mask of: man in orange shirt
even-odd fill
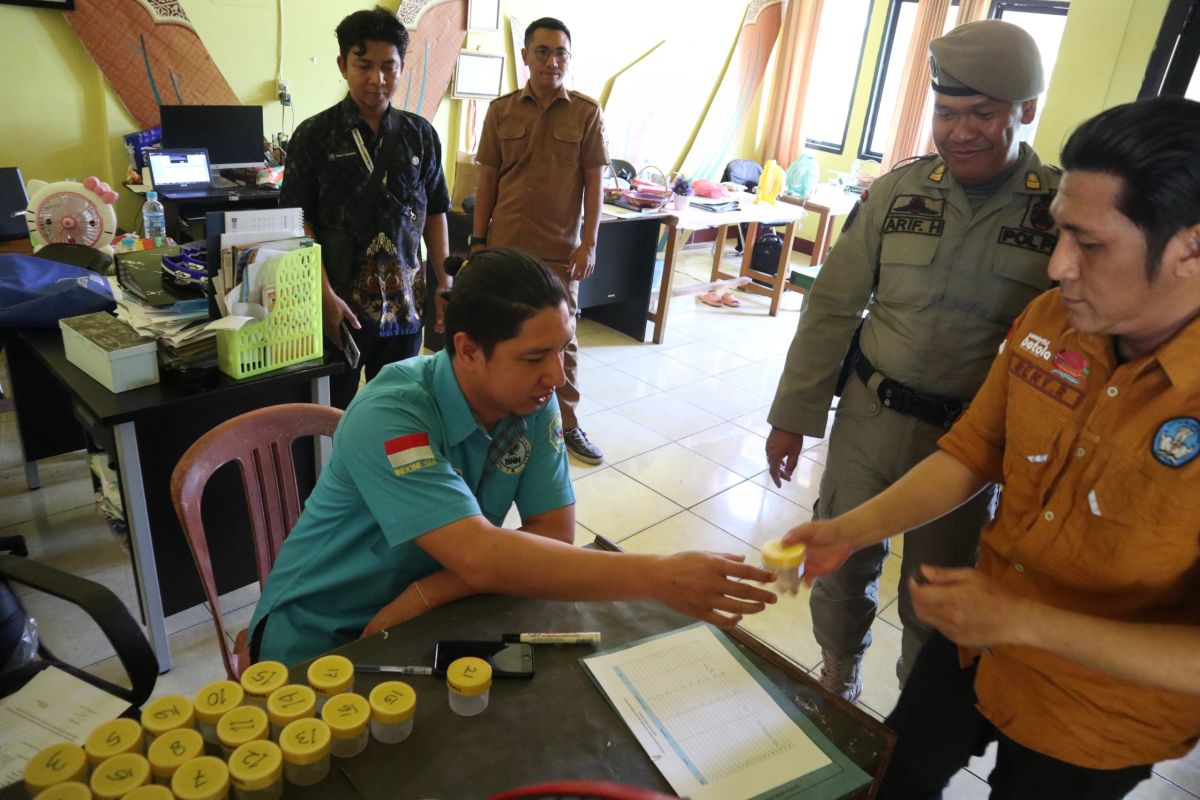
[[[837,518],[805,524],[787,533],[786,542],[807,544],[806,579],[827,574],[856,549],[945,514],[993,483],[1004,485],[998,513],[983,535],[977,568],[923,568],[921,585],[910,585],[917,614],[940,632],[923,649],[888,723],[899,736],[880,798],[938,798],[949,779],[992,740],[1000,744],[990,781],[993,799],[1123,798],[1161,760],[1184,756],[1200,737],[1200,471],[1200,182],[1200,103],[1179,98],[1159,98],[1113,108],[1084,123],[1068,140],[1061,160],[1067,170],[1051,208],[1061,232],[1048,272],[1061,286],[1035,299],[1017,320],[973,403],[933,453],[882,495]]]

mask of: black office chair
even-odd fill
[[[37,656],[24,664],[0,675],[0,697],[11,695],[47,666],[54,666],[127,701],[134,708],[141,706],[153,691],[158,675],[157,660],[141,629],[120,599],[108,588],[100,584],[16,555],[0,555],[0,665],[6,664],[20,646],[29,616],[9,582],[19,583],[68,601],[84,610],[99,626],[113,646],[131,682],[131,689],[110,683],[57,659],[45,645],[44,638],[54,636],[53,619],[40,619]],[[9,539],[3,548],[18,554],[24,549],[24,543]]]

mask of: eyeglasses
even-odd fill
[[[545,62],[552,56],[560,63],[565,63],[569,61],[572,53],[564,48],[559,48],[551,49],[544,46],[540,46],[533,49],[532,53],[538,61]]]

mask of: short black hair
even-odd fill
[[[352,49],[359,55],[365,53],[367,41],[379,41],[395,45],[403,65],[409,44],[409,33],[395,14],[377,5],[374,9],[357,11],[344,18],[335,29],[341,57],[345,59]]]
[[[448,301],[445,311],[445,343],[452,358],[455,354],[454,337],[457,332],[464,332],[483,348],[485,356],[490,357],[498,343],[517,337],[524,322],[546,308],[555,308],[568,302],[566,287],[535,255],[513,248],[492,248],[473,255],[467,260],[452,255],[445,260],[445,272],[456,277],[452,289],[443,295]]]
[[[1116,208],[1143,232],[1147,249],[1147,278],[1152,281],[1157,274],[1165,247],[1179,230],[1200,223],[1200,103],[1180,97],[1156,97],[1116,106],[1085,121],[1071,134],[1062,152],[1062,163],[1065,170],[1108,173],[1122,182]]]
[[[539,29],[547,29],[556,31],[560,31],[565,34],[570,44],[571,42],[571,35],[569,30],[563,22],[555,18],[547,17],[542,17],[530,23],[525,30],[524,39],[524,46],[528,47],[533,37],[534,32]]]

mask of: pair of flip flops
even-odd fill
[[[740,301],[730,290],[723,293],[713,290],[698,296],[699,301],[713,307],[740,307]]]

